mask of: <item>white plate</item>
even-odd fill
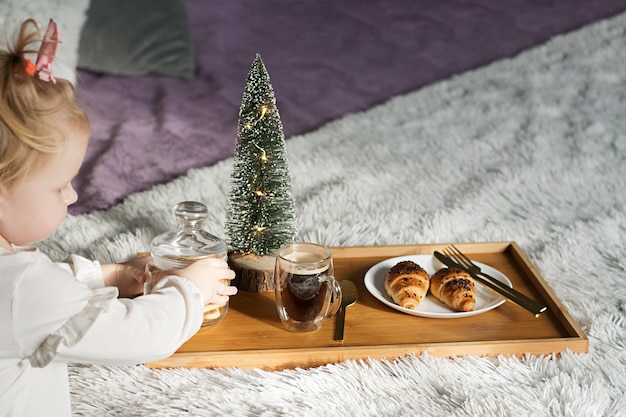
[[[504,303],[505,299],[479,283],[475,283],[477,291],[475,310],[467,312],[456,311],[438,300],[429,292],[415,310],[404,308],[397,304],[388,296],[384,287],[385,276],[388,270],[401,261],[413,261],[426,270],[430,276],[443,266],[433,255],[410,255],[391,258],[376,264],[367,271],[364,278],[364,282],[367,289],[373,296],[383,303],[399,311],[412,315],[433,318],[458,318],[471,316],[483,313],[493,309]],[[511,282],[506,276],[499,271],[487,265],[478,262],[474,262],[487,274],[510,286]]]

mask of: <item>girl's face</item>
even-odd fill
[[[85,156],[87,142],[81,133],[72,133],[67,138],[67,145],[62,151],[57,153],[42,167],[27,177],[23,181],[8,188],[0,188],[0,246],[10,250],[11,244],[22,246],[43,240],[52,234],[67,215],[67,207],[77,201],[78,196],[71,183],[73,179],[77,174]]]

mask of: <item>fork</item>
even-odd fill
[[[532,312],[537,316],[547,310],[548,307],[530,298],[495,278],[482,271],[480,267],[473,262],[452,244],[447,248],[442,249],[443,253],[464,268],[471,274],[475,275],[479,275],[485,278],[515,298],[516,303]]]

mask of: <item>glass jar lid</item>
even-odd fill
[[[151,243],[152,256],[156,266],[162,269],[171,269],[183,267],[196,260],[211,256],[226,259],[227,253],[227,247],[224,241],[213,235],[203,228],[203,223],[208,216],[208,209],[204,204],[193,201],[185,201],[177,204],[173,209],[172,213],[177,222],[177,228],[156,236]]]

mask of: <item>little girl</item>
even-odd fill
[[[49,237],[67,214],[67,207],[78,199],[71,184],[85,156],[89,131],[89,121],[83,110],[77,105],[73,87],[68,81],[54,78],[50,69],[59,40],[57,25],[51,20],[34,63],[27,57],[35,55],[40,33],[34,20],[27,20],[21,26],[14,47],[0,53],[0,416],[70,416],[71,412],[67,362],[98,364],[135,364],[167,357],[174,352],[201,327],[204,304],[223,304],[237,288],[222,284],[221,280],[234,278],[234,274],[223,260],[205,259],[180,270],[165,272],[151,294],[132,298],[117,298],[141,293],[145,279],[143,272],[144,259],[117,265],[103,265],[74,255],[65,263],[54,263],[42,252],[25,246]]]

